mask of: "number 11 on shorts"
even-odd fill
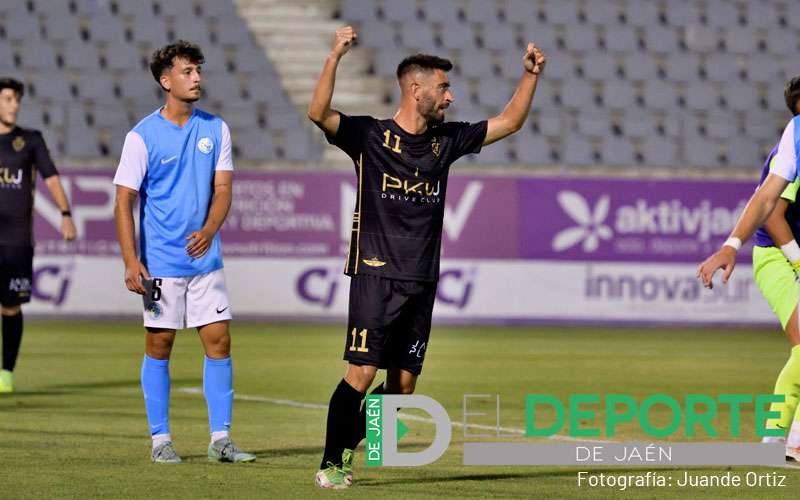
[[[368,329],[363,329],[359,331],[354,327],[352,331],[353,340],[352,344],[349,349],[351,351],[363,352],[367,352],[370,350],[366,347],[367,335]],[[356,346],[358,335],[362,336],[361,345],[358,347]]]

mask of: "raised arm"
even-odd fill
[[[487,145],[504,138],[519,130],[524,123],[528,115],[539,77],[546,63],[546,55],[533,43],[529,43],[523,61],[524,71],[514,95],[500,114],[488,120],[488,126],[486,136],[483,145]]]
[[[776,174],[770,174],[756,192],[752,196],[725,244],[715,253],[703,262],[698,268],[697,275],[702,281],[705,287],[713,289],[713,276],[718,269],[725,269],[721,281],[726,284],[734,269],[737,251],[743,242],[747,241],[768,218],[774,209],[781,194],[788,184],[787,180]]]
[[[340,119],[339,111],[331,109],[331,102],[334,89],[336,72],[339,62],[351,47],[357,38],[357,34],[351,26],[346,26],[336,31],[331,52],[326,60],[308,108],[308,117],[328,135],[335,135],[338,130]]]

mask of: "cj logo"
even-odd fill
[[[455,307],[459,309],[464,309],[469,302],[471,295],[475,278],[475,269],[468,270],[460,269],[448,269],[440,273],[440,277],[439,284],[437,288],[437,299],[440,303]]]
[[[298,277],[296,285],[297,294],[304,300],[314,304],[318,304],[327,309],[333,305],[337,288],[338,273],[321,267],[319,268],[312,268],[305,271]]]
[[[613,235],[611,228],[603,223],[609,214],[610,199],[608,195],[602,195],[592,211],[585,198],[576,192],[570,191],[560,191],[557,196],[559,205],[579,226],[565,229],[556,234],[551,243],[552,249],[557,252],[566,250],[581,242],[583,251],[588,253],[595,252],[598,248],[600,240],[610,240]]]
[[[56,306],[62,305],[67,298],[70,286],[70,280],[73,270],[72,265],[61,266],[55,264],[51,265],[45,265],[35,269],[32,291],[32,296],[36,299],[42,301],[49,302]]]

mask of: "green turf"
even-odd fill
[[[345,492],[321,492],[312,485],[324,437],[325,409],[292,407],[267,401],[263,398],[325,404],[345,367],[340,358],[345,335],[342,325],[288,325],[235,323],[233,343],[236,393],[244,397],[235,403],[233,437],[242,448],[257,453],[258,463],[241,465],[206,464],[207,420],[203,398],[190,390],[201,386],[202,360],[199,340],[193,332],[181,332],[173,354],[171,424],[176,447],[187,463],[174,467],[149,464],[149,441],[139,381],[143,334],[136,323],[29,321],[16,374],[18,392],[0,399],[0,498],[104,497],[121,498],[317,497],[325,495],[355,497],[493,497],[526,498],[692,497],[717,498],[737,497],[796,498],[800,471],[787,470],[787,489],[638,489],[626,490],[577,488],[575,467],[466,467],[461,464],[464,438],[460,428],[454,428],[451,449],[433,465],[415,468],[365,468],[362,449],[356,456],[356,486]],[[417,392],[435,398],[445,406],[453,420],[462,420],[462,394],[500,394],[502,427],[524,427],[523,398],[527,393],[552,393],[563,399],[572,393],[628,393],[638,397],[661,392],[680,398],[687,393],[769,393],[789,350],[780,333],[743,330],[580,329],[488,327],[436,328]],[[427,445],[432,425],[410,421],[406,447]],[[649,439],[637,428],[627,425],[615,439]],[[753,408],[744,413],[745,440],[753,440]],[[493,424],[493,415],[471,419],[477,423]],[[683,470],[661,469],[677,479]],[[606,468],[607,473],[625,473],[624,469]],[[751,468],[734,468],[742,474]]]

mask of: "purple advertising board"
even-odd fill
[[[443,256],[447,258],[480,259],[647,262],[698,262],[717,248],[730,231],[753,190],[754,183],[681,180],[626,180],[453,175],[449,180],[443,236]],[[236,172],[232,207],[222,233],[225,256],[286,257],[327,257],[345,255],[356,194],[354,174],[346,172]],[[114,190],[111,171],[67,170],[61,173],[72,204],[79,240],[68,245],[60,240],[58,231],[60,216],[39,182],[35,225],[38,255],[118,255],[113,214]]]

